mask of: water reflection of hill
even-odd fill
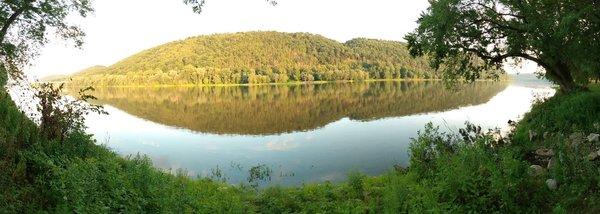
[[[135,116],[159,123],[206,133],[263,135],[316,129],[345,117],[356,120],[370,120],[388,117],[400,116],[453,109],[459,107],[484,103],[506,87],[505,83],[482,82],[464,86],[456,90],[447,90],[440,82],[372,82],[370,83],[299,85],[287,86],[201,87],[163,88],[98,88],[95,94],[101,103],[113,106]]]

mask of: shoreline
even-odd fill
[[[324,81],[296,82],[278,83],[274,83],[232,84],[234,83],[226,84],[170,84],[148,85],[102,85],[98,86],[92,85],[92,87],[101,88],[158,88],[181,87],[238,87],[242,86],[246,87],[253,86],[283,86],[306,85],[318,85],[322,84],[345,83],[361,83],[384,82],[440,82],[444,80],[437,78],[435,79],[373,79],[357,81],[353,80]],[[473,82],[511,82],[514,80],[511,78],[499,78],[498,80],[488,79],[478,79]],[[65,82],[46,82],[49,83],[64,83],[66,87],[70,88],[77,87],[87,87],[91,85],[70,85]]]

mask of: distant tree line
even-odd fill
[[[370,79],[428,79],[439,78],[438,74],[430,67],[426,57],[412,58],[408,52],[405,44],[398,42],[359,38],[342,43],[317,35],[302,33],[257,32],[222,34],[195,37],[173,42],[147,50],[125,59],[109,67],[96,66],[77,73],[69,77],[72,85],[94,85],[98,86],[121,85],[171,85],[192,84],[196,85],[207,84],[251,84],[349,80],[358,81]]]

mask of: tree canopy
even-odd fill
[[[66,21],[67,16],[74,13],[80,16],[85,17],[93,11],[90,0],[4,0],[0,2],[0,85],[4,85],[8,73],[14,78],[19,78],[22,74],[21,70],[23,66],[28,64],[30,60],[38,54],[38,49],[48,42],[49,32],[54,32],[55,35],[63,39],[73,41],[76,46],[82,46],[84,33],[79,27]]]
[[[484,69],[499,68],[506,59],[531,60],[544,69],[546,78],[560,85],[562,91],[569,92],[586,85],[591,78],[597,77],[600,73],[600,2],[592,0],[430,0],[430,6],[418,20],[419,26],[415,31],[406,36],[411,53],[415,56],[430,55],[432,68],[443,69],[445,76],[472,79],[477,78]]]

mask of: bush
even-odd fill
[[[440,133],[437,127],[428,124],[424,130],[411,144],[411,163],[409,173],[414,173],[417,177],[419,183],[432,189],[439,209],[456,212],[490,212],[499,211],[508,212],[545,210],[546,201],[543,196],[544,187],[543,181],[537,180],[528,176],[528,164],[518,159],[519,155],[515,154],[508,145],[497,143],[490,134],[476,134],[481,129],[474,128],[461,130],[462,136],[452,134]]]
[[[87,103],[87,101],[97,99],[93,96],[88,94],[88,91],[92,91],[95,89],[90,86],[79,91],[79,97],[72,99],[62,96],[64,84],[61,84],[57,86],[51,83],[40,83],[37,87],[35,98],[39,100],[39,104],[37,106],[40,118],[40,130],[45,137],[52,139],[62,140],[69,134],[74,132],[83,131],[85,128],[84,122],[85,118],[83,117],[91,112],[101,114],[106,114],[102,106]]]
[[[3,65],[0,65],[0,89],[1,89],[6,85],[8,78],[7,73]]]
[[[415,172],[417,175],[424,176],[429,176],[437,170],[436,161],[440,156],[445,156],[453,154],[456,151],[458,142],[454,135],[447,135],[439,132],[439,127],[434,127],[432,123],[428,123],[423,131],[418,131],[418,138],[412,140],[412,142],[409,147],[410,153],[411,170]]]
[[[364,181],[367,177],[365,175],[358,172],[353,172],[349,174],[348,175],[348,183],[352,191],[351,191],[353,196],[358,199],[362,199],[364,198],[365,190],[365,186]]]

